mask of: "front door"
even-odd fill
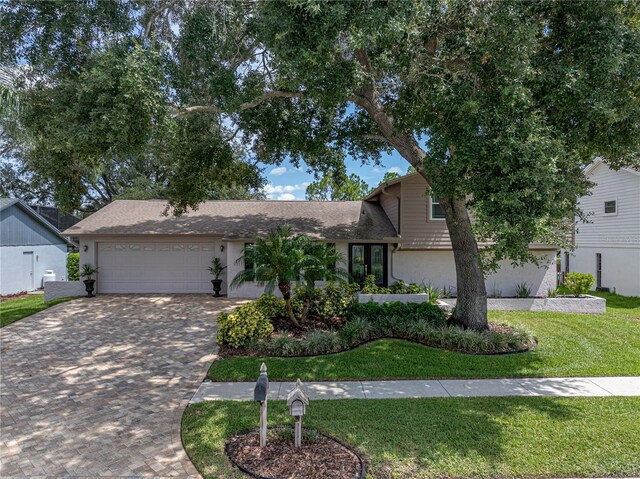
[[[387,286],[387,244],[350,244],[349,255],[349,272],[354,281],[359,284],[363,284],[365,279],[368,275],[374,275],[378,286]]]

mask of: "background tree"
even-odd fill
[[[536,260],[527,247],[534,241],[563,245],[567,218],[579,213],[576,200],[589,189],[581,169],[599,154],[614,168],[638,163],[640,147],[640,54],[639,9],[637,0],[602,2],[439,0],[328,2],[289,0],[248,2],[191,2],[178,0],[127,2],[13,2],[3,3],[0,24],[1,61],[28,60],[33,93],[32,128],[40,125],[53,150],[40,152],[55,159],[55,163],[44,162],[57,194],[70,201],[83,193],[74,179],[83,168],[97,171],[106,156],[124,157],[153,145],[171,151],[170,144],[188,145],[191,134],[204,145],[179,158],[169,197],[179,213],[205,199],[208,181],[199,174],[216,163],[230,164],[234,144],[248,147],[247,157],[267,163],[304,162],[321,174],[343,166],[345,155],[367,162],[378,162],[381,152],[397,151],[428,182],[444,211],[456,265],[458,300],[454,318],[464,327],[487,329],[485,273],[505,258],[516,264]],[[82,128],[52,127],[38,118],[38,111],[55,122],[54,114]],[[58,130],[70,134],[70,149]],[[493,244],[480,252],[478,240]],[[46,102],[52,93],[62,101]]]
[[[335,201],[347,201],[362,200],[370,190],[370,186],[356,174],[351,174],[347,176],[345,171],[335,172],[328,172],[307,186],[306,191],[306,199],[310,200]]]

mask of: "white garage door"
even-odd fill
[[[212,291],[211,277],[207,269],[215,254],[215,242],[188,242],[99,242],[98,247],[98,261],[99,269],[97,285],[99,293],[207,293]]]

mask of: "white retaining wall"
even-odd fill
[[[416,303],[420,303],[429,302],[429,296],[427,293],[415,294],[372,294],[358,293],[358,302],[363,303],[372,302],[380,304],[387,302]]]
[[[81,281],[48,281],[44,283],[44,301],[49,301],[57,299],[81,296],[86,295],[85,284]]]
[[[604,314],[606,310],[606,299],[589,295],[585,295],[579,298],[571,297],[539,298],[488,298],[487,303],[488,310],[541,311],[549,311],[569,313],[590,314]],[[457,299],[453,298],[443,298],[441,301],[453,307],[457,304]]]

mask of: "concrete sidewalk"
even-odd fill
[[[357,399],[459,397],[516,396],[596,397],[601,396],[640,396],[640,377],[592,377],[590,378],[542,378],[496,379],[424,380],[343,381],[337,382],[311,382],[303,383],[310,399]],[[190,404],[206,401],[225,400],[253,400],[254,382],[203,382],[192,398]],[[288,392],[294,387],[295,382],[271,382],[269,396],[270,400],[285,400]]]

